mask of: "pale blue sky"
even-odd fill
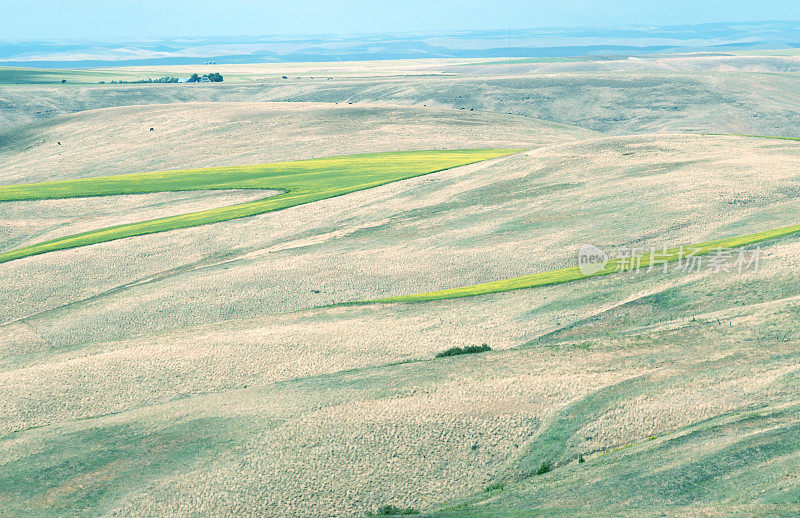
[[[516,28],[596,26],[642,24],[667,25],[723,21],[800,20],[800,0],[533,0],[523,1],[501,0],[372,0],[368,1],[346,0],[284,0],[280,1],[222,0],[0,0],[0,40],[17,39],[41,39],[166,38],[184,36],[204,36],[338,34],[496,29],[508,28],[509,19]]]

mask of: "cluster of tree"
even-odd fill
[[[113,80],[108,82],[110,84],[127,84],[150,83],[177,83],[179,78],[175,77],[166,76],[164,77],[154,79],[150,78],[140,80],[132,81]],[[100,84],[106,84],[106,81],[100,81]]]
[[[218,73],[212,73],[201,76],[197,74],[193,74],[188,80],[188,82],[200,82],[203,77],[207,77],[210,82],[223,82],[223,76]]]
[[[151,83],[178,83],[180,78],[174,77],[166,76],[155,79],[150,78],[133,81],[113,80],[108,82],[108,84],[130,84]],[[208,81],[213,82],[223,82],[223,76],[218,73],[212,73],[201,76],[195,73],[186,81],[192,83],[197,82],[201,82],[203,78],[208,78]],[[100,81],[99,84],[107,84],[105,81]],[[63,80],[62,83],[67,81]]]

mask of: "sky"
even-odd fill
[[[678,25],[714,22],[750,21],[800,21],[800,0],[529,0],[525,1],[505,0],[283,0],[279,1],[233,0],[0,0],[0,40],[104,40],[120,38],[155,39],[183,37],[292,35],[439,32],[464,30],[507,29],[510,21],[513,28],[604,26],[631,25]]]

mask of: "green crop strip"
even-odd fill
[[[520,151],[508,149],[478,149],[472,150],[396,152],[342,156],[281,163],[129,174],[82,179],[0,186],[0,202],[197,190],[258,189],[283,190],[282,194],[255,201],[192,213],[109,227],[63,237],[0,253],[0,263],[48,252],[100,243],[118,239],[214,223],[266,213],[378,186],[393,182],[503,156]]]
[[[410,295],[387,297],[369,301],[364,303],[416,302],[452,299],[565,283],[592,277],[601,276],[628,271],[634,268],[649,267],[652,257],[645,254],[635,265],[627,264],[625,260],[611,259],[603,269],[589,275],[583,274],[577,266],[503,280],[456,288]],[[794,234],[800,232],[800,225],[793,225],[753,234],[671,249],[661,253],[657,257],[659,264],[668,264],[687,259],[688,255],[697,257],[706,255],[719,250],[738,248]],[[800,138],[772,136],[711,133],[700,133],[705,136],[731,136],[791,141],[800,141]]]
[[[722,250],[729,250],[760,243],[766,241],[795,234],[800,232],[800,224],[758,233],[718,240],[700,244],[670,249],[652,254],[644,254],[634,261],[628,258],[612,259],[601,269],[595,273],[585,274],[577,266],[519,277],[469,286],[411,295],[388,297],[367,301],[368,303],[419,302],[461,298],[564,283],[594,277],[629,271],[636,269],[655,267],[706,255]]]

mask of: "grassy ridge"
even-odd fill
[[[768,139],[781,140],[796,141],[800,141],[800,137],[787,137],[777,136],[759,135],[743,134],[721,133],[701,133],[701,135],[708,136],[732,136],[752,138]]]
[[[498,281],[457,288],[417,294],[382,298],[370,301],[379,303],[402,302],[420,302],[467,297],[556,284],[632,270],[636,268],[644,268],[672,263],[694,257],[701,257],[720,250],[739,248],[790,235],[800,232],[799,224],[758,233],[712,241],[700,244],[670,249],[652,256],[645,253],[635,265],[628,259],[611,259],[603,269],[588,275],[581,272],[577,266]]]
[[[0,263],[47,252],[153,233],[208,224],[265,213],[345,194],[413,177],[469,164],[513,153],[518,150],[478,150],[396,152],[343,156],[299,161],[256,165],[142,173],[83,179],[0,186],[0,202],[179,191],[226,189],[261,189],[284,190],[282,194],[251,202],[186,214],[115,226],[62,237],[6,252],[0,254]]]
[[[459,298],[557,284],[629,270],[626,265],[611,259],[604,269],[590,275],[584,275],[577,266],[509,279],[450,289],[403,296],[381,298],[366,302],[418,302]],[[658,257],[660,262],[671,263],[682,260],[686,251],[691,250],[693,256],[703,256],[720,249],[730,249],[750,245],[800,232],[800,225],[793,225],[759,233],[720,240],[668,250],[667,253]],[[710,133],[700,133],[707,136],[732,136],[779,140],[800,141],[800,138],[775,136]],[[636,267],[648,267],[650,262],[648,257],[643,257]]]

